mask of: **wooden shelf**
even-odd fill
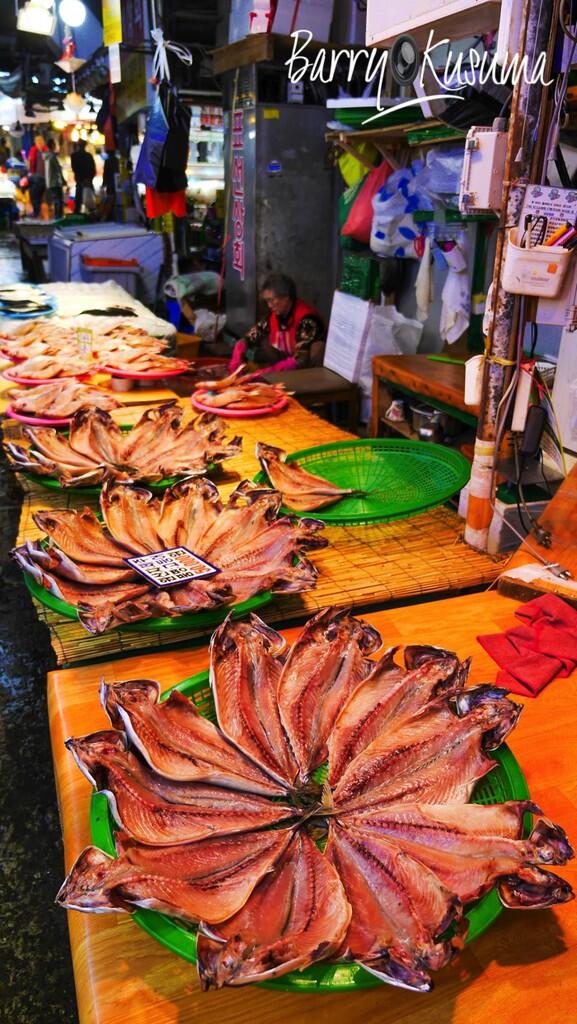
[[[216,75],[254,63],[280,61],[284,62],[293,50],[294,42],[293,37],[275,33],[255,33],[233,43],[212,51],[213,69]],[[312,39],[307,45],[307,56],[315,56],[321,49],[329,51],[342,49],[342,45],[333,43],[316,41]],[[360,50],[364,47],[348,45],[347,50]]]
[[[392,421],[384,417],[380,417],[380,423],[385,427],[396,433],[397,433],[410,440],[419,440],[418,432],[414,431],[410,424],[407,420],[399,421]]]

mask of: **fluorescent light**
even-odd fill
[[[70,27],[76,28],[81,26],[84,22],[86,17],[86,9],[81,0],[62,0],[59,6],[59,15],[63,22]]]
[[[52,3],[48,6],[44,3],[33,0],[28,0],[18,12],[17,21],[17,30],[41,35],[52,36],[54,33],[56,25],[56,18],[52,7]]]

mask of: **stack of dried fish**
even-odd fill
[[[159,684],[140,680],[103,687],[102,699],[114,730],[67,742],[79,765],[97,789],[106,792],[117,826],[117,860],[90,846],[81,854],[56,898],[63,907],[89,911],[155,909],[198,927],[197,957],[201,983],[205,988],[267,980],[325,959],[357,962],[386,983],[422,992],[432,988],[431,973],[447,964],[466,937],[463,906],[495,886],[505,907],[547,907],[573,898],[570,885],[547,869],[574,856],[563,830],[540,816],[526,839],[522,828],[525,814],[542,812],[527,800],[491,806],[468,804],[474,785],[496,765],[491,756],[515,725],[521,710],[502,690],[484,685],[465,689],[469,666],[447,651],[425,646],[406,646],[402,665],[391,648],[377,662],[368,658],[382,642],[376,630],[346,612],[328,609],[309,621],[287,654],[281,637],[254,615],[248,622],[227,621],[215,632],[210,645],[210,680],[220,728],[201,716],[193,703],[177,691],[159,703]],[[328,761],[328,783],[321,787],[316,771]],[[323,833],[328,839],[323,851],[312,841]]]
[[[99,499],[104,527],[90,509],[37,512],[33,517],[36,525],[48,535],[50,545],[29,541],[12,552],[21,567],[51,593],[76,607],[80,621],[92,633],[101,633],[114,626],[163,615],[175,616],[244,601],[263,591],[298,593],[315,587],[317,570],[301,552],[326,546],[327,541],[318,534],[325,524],[303,518],[295,524],[287,517],[277,518],[281,497],[276,491],[260,488],[247,480],[239,485],[223,508],[217,488],[205,478],[184,481],[166,490],[161,501],[146,490],[105,480]],[[161,551],[183,545],[218,569],[217,575],[164,589],[155,588],[125,562],[128,557]]]
[[[100,483],[106,476],[129,482],[140,481],[156,482],[168,477],[205,475],[211,465],[238,454],[241,447],[241,438],[226,439],[226,424],[211,414],[204,414],[182,427],[183,409],[176,400],[155,408],[148,409],[130,432],[123,432],[108,413],[95,408],[81,408],[73,417],[68,438],[50,428],[31,428],[24,431],[31,443],[29,449],[9,442],[5,447],[16,468],[40,475],[58,478],[63,487]]]
[[[352,489],[343,489],[323,478],[309,473],[300,467],[296,461],[286,462],[287,453],[280,449],[258,441],[255,451],[256,456],[272,484],[282,495],[284,504],[289,508],[296,511],[312,511],[332,505],[342,498],[359,492]]]
[[[67,378],[84,375],[95,371],[92,362],[79,355],[77,347],[75,354],[69,350],[53,355],[40,354],[32,356],[19,363],[13,372],[17,377],[35,380],[53,380],[59,378]]]
[[[13,389],[8,392],[12,409],[19,414],[57,419],[71,417],[81,408],[87,406],[107,411],[117,408],[121,405],[111,393],[72,379],[60,382],[43,384],[29,388]]]
[[[78,359],[78,336],[76,327],[68,327],[61,323],[53,321],[29,323],[12,332],[10,337],[1,339],[0,349],[5,356],[14,361],[27,360],[36,356],[57,357],[61,363],[69,359]],[[118,359],[125,361],[131,354],[142,358],[163,352],[166,347],[166,341],[149,335],[141,328],[119,324],[90,329],[92,334],[92,356],[96,365]]]
[[[143,374],[176,373],[186,373],[190,366],[189,361],[163,355],[148,349],[144,349],[138,346],[132,347],[120,347],[110,352],[107,356],[103,353],[100,359],[101,366],[112,374],[116,371],[127,374],[133,373],[137,375]]]
[[[246,373],[246,366],[241,366],[238,370],[223,379],[203,381],[198,384],[199,393],[197,396],[203,405],[208,405],[212,407],[234,410],[248,410],[258,408],[269,407],[277,403],[285,394],[283,387],[277,384],[273,385],[253,379],[254,375]]]

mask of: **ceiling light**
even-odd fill
[[[75,114],[78,114],[85,104],[84,98],[75,92],[69,92],[64,99],[64,107]]]
[[[59,15],[63,22],[70,27],[75,28],[79,27],[84,23],[86,16],[86,6],[79,0],[62,0],[59,6]]]
[[[36,75],[32,75],[34,76],[31,76],[31,82],[34,84],[39,84],[39,79]]]
[[[20,31],[49,36],[53,36],[56,25],[56,19],[53,8],[53,0],[28,0],[18,12],[17,21],[17,29]]]

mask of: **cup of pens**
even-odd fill
[[[569,223],[553,224],[544,215],[534,216],[528,214],[523,221],[523,225],[510,229],[508,237],[503,274],[503,288],[513,294],[530,295],[545,298],[556,298],[561,292],[574,251],[577,251],[577,228]]]

